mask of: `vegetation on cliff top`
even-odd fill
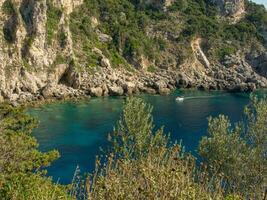
[[[262,28],[267,24],[267,13],[264,7],[255,4],[251,2],[246,1],[246,16],[236,24],[232,24],[228,21],[220,17],[217,7],[208,0],[178,0],[166,11],[150,6],[144,6],[144,3],[137,1],[121,0],[117,1],[107,0],[85,0],[84,4],[71,15],[71,29],[74,39],[77,44],[77,52],[79,56],[82,55],[87,56],[88,65],[97,62],[98,58],[89,54],[94,46],[102,50],[106,56],[112,60],[116,56],[126,60],[131,64],[136,64],[136,60],[143,56],[149,59],[153,63],[161,64],[164,60],[174,59],[179,64],[185,59],[190,58],[191,53],[189,49],[190,43],[193,38],[200,37],[205,39],[205,50],[210,59],[217,61],[222,59],[225,55],[234,53],[238,50],[248,50],[253,43],[263,44]],[[101,42],[98,38],[97,30],[112,37],[112,41],[108,42]],[[99,24],[96,28],[92,24],[92,16],[99,20]],[[113,63],[118,66],[121,63]]]
[[[176,0],[166,11],[138,0],[84,0],[83,4],[76,8],[72,14],[66,18],[66,26],[70,24],[70,29],[72,34],[76,66],[86,69],[91,69],[101,64],[101,58],[104,56],[109,58],[113,67],[128,66],[142,67],[142,62],[144,59],[149,62],[147,67],[152,66],[154,72],[159,67],[165,68],[170,67],[174,68],[178,67],[186,60],[192,58],[192,50],[189,45],[193,39],[201,37],[203,42],[202,46],[210,61],[215,62],[221,61],[226,55],[234,54],[240,50],[247,54],[250,50],[256,50],[262,48],[264,43],[263,33],[267,23],[267,13],[265,8],[249,1],[245,1],[246,13],[244,17],[237,23],[232,23],[220,16],[219,9],[213,4],[211,0]],[[16,32],[19,20],[20,13],[26,29],[31,29],[33,20],[33,8],[27,8],[27,3],[24,3],[20,8],[16,8],[16,4],[9,0],[5,0],[1,9],[8,19],[5,23],[3,31],[5,40],[10,44],[16,43]],[[54,40],[58,40],[61,47],[65,45],[66,34],[59,25],[60,20],[64,11],[63,8],[57,7],[51,0],[47,0],[47,20],[46,25],[47,39],[47,43],[51,45]],[[26,30],[29,34],[24,46],[28,47],[32,41],[34,36],[34,30]],[[92,50],[95,48],[101,49],[102,54]],[[103,34],[110,37],[103,40]]]

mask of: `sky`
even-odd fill
[[[262,4],[266,6],[264,7],[267,8],[267,0],[252,0],[258,4]]]

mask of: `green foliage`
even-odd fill
[[[61,29],[58,35],[58,37],[59,43],[61,48],[64,48],[66,46],[67,40],[67,36],[63,29]]]
[[[141,157],[146,156],[150,148],[155,147],[167,146],[168,137],[164,136],[163,129],[159,129],[155,134],[152,135],[154,126],[152,117],[151,113],[152,111],[152,107],[143,102],[141,99],[129,98],[125,103],[122,116],[118,123],[117,127],[114,131],[109,137],[109,139],[112,143],[112,152],[115,152],[115,154],[123,158],[130,159],[136,159]]]
[[[208,136],[203,138],[200,144],[199,152],[203,162],[201,166],[197,166],[194,157],[185,153],[177,143],[171,144],[168,136],[163,132],[163,128],[155,130],[152,115],[152,107],[140,99],[136,98],[127,98],[122,115],[109,139],[112,144],[111,148],[107,155],[96,161],[95,172],[84,181],[79,178],[79,184],[72,183],[71,196],[82,196],[88,199],[164,199],[201,200],[212,199],[239,200],[244,199],[264,199],[267,167],[266,153],[267,149],[267,98],[259,99],[253,97],[251,103],[245,109],[244,120],[233,126],[227,117],[222,115],[216,118],[209,118]],[[30,134],[37,123],[36,120],[26,115],[21,107],[14,107],[8,104],[0,104],[0,198],[25,200],[38,199],[50,200],[57,199],[71,199],[66,187],[53,183],[51,179],[44,176],[45,172],[41,170],[43,166],[47,166],[59,155],[55,151],[44,153],[37,151],[37,142]],[[80,176],[75,173],[75,179]]]
[[[215,199],[238,200],[247,198],[252,199],[264,199],[266,176],[267,128],[267,99],[258,100],[257,98],[252,98],[252,103],[245,108],[245,121],[232,126],[228,118],[222,115],[216,118],[209,118],[208,136],[203,138],[200,144],[200,155],[203,160],[203,164],[199,167],[195,166],[195,162],[193,157],[189,155],[185,155],[181,150],[181,146],[176,144],[170,145],[168,139],[161,129],[155,133],[151,114],[152,108],[141,100],[134,98],[126,99],[122,116],[116,128],[110,137],[112,144],[112,149],[110,154],[106,155],[107,160],[102,165],[100,160],[97,160],[96,167],[96,172],[87,179],[87,189],[88,199],[138,199]]]
[[[246,15],[246,19],[248,23],[253,24],[257,31],[256,32],[257,37],[261,39],[263,41],[262,29],[267,28],[267,15],[266,8],[263,6],[261,6],[249,1],[250,2],[246,2],[246,9],[248,14]]]
[[[147,22],[147,15],[143,12],[135,10],[134,5],[128,1],[124,0],[120,1],[111,1],[107,0],[103,1],[95,0],[86,0],[83,7],[82,5],[76,12],[72,13],[70,27],[73,35],[73,39],[77,42],[77,55],[87,62],[97,64],[95,57],[90,56],[85,59],[86,55],[91,54],[92,48],[96,46],[104,52],[107,52],[106,55],[111,61],[114,66],[125,66],[129,65],[125,61],[141,55],[144,55],[150,58],[154,57],[157,48],[153,40],[146,36],[145,32],[143,31],[144,27]],[[97,17],[100,22],[99,28],[101,32],[105,33],[111,36],[114,40],[109,44],[101,43],[91,23],[91,17],[94,12],[94,17]],[[84,53],[78,52],[82,47]]]
[[[57,31],[59,22],[62,14],[62,11],[58,8],[54,6],[53,5],[51,1],[47,1],[47,7],[48,5],[47,12],[47,25],[46,23],[47,29],[47,39],[49,44],[51,44],[53,39],[54,39],[55,32]]]
[[[195,166],[194,158],[189,155],[185,155],[180,146],[176,144],[170,145],[168,138],[163,132],[163,129],[153,132],[154,125],[151,114],[152,108],[140,99],[134,98],[128,98],[124,107],[123,114],[116,128],[110,138],[113,147],[111,152],[107,157],[106,165],[101,165],[98,159],[96,166],[96,171],[92,176],[88,178],[87,187],[88,199],[152,199],[180,199],[184,200],[191,199],[221,199],[222,195],[220,191],[212,192],[208,191],[207,185],[195,182]]]
[[[66,63],[66,58],[60,55],[57,55],[54,62],[55,65]]]
[[[267,173],[267,162],[266,158],[267,146],[267,137],[266,133],[267,129],[267,99],[258,100],[257,98],[252,98],[252,104],[245,108],[245,112],[246,120],[238,123],[233,127],[227,117],[221,115],[217,118],[209,118],[209,126],[208,130],[209,136],[203,138],[200,144],[200,154],[203,158],[204,163],[212,177],[220,177],[225,187],[226,193],[230,193],[234,191],[245,197],[250,197],[256,199],[262,199],[264,195]]]
[[[154,65],[150,65],[150,67],[149,65],[147,71],[153,73],[154,71],[155,73],[157,69],[156,68]]]
[[[184,0],[176,0],[171,6],[169,9],[171,12],[178,11],[182,12],[183,11],[187,9],[188,5],[188,1]]]
[[[181,14],[182,14],[186,21],[183,33],[183,36],[191,38],[195,36],[201,37],[205,38],[215,34],[218,30],[218,20],[214,17],[216,17],[217,12],[213,12],[216,11],[216,7],[211,5],[204,0],[194,1],[190,0],[187,4],[188,4],[186,8]]]
[[[204,185],[197,184],[194,182],[193,173],[194,165],[190,157],[183,157],[179,146],[175,145],[169,148],[165,147],[158,148],[156,147],[148,149],[148,155],[137,159],[125,160],[127,159],[116,159],[111,154],[108,158],[107,165],[96,172],[92,177],[92,181],[88,181],[87,185],[88,191],[88,199],[109,199],[113,200],[118,199],[143,199],[147,200],[154,199],[164,200],[173,199],[179,199],[183,200],[192,199],[197,199],[201,200],[208,199],[221,199],[222,197],[220,193],[214,194],[208,192]]]
[[[118,66],[127,65],[126,61],[131,64],[136,64],[136,62],[142,55],[153,63],[157,59],[161,63],[167,63],[161,60],[170,57],[175,58],[180,65],[186,60],[191,58],[192,52],[189,52],[188,47],[193,39],[200,37],[206,39],[209,48],[205,50],[210,60],[219,61],[226,55],[234,53],[239,49],[249,48],[249,45],[256,42],[263,44],[262,30],[266,23],[266,10],[247,1],[247,16],[236,24],[232,24],[218,17],[220,10],[208,0],[178,0],[165,12],[153,6],[149,6],[142,1],[138,0],[121,0],[117,1],[111,0],[85,0],[83,5],[78,8],[75,12],[71,14],[70,23],[71,30],[75,44],[75,54],[80,58],[79,65],[89,66],[98,64],[97,59],[91,55],[92,48],[96,47],[105,52],[107,57],[111,60],[112,65]],[[113,40],[107,43],[99,41],[97,30],[111,36]],[[96,27],[92,26],[92,17],[96,17],[100,23]],[[226,40],[231,45],[225,45]],[[168,56],[161,56],[164,54]]]
[[[99,42],[97,36],[97,35],[93,30],[91,23],[91,19],[90,17],[92,13],[90,11],[94,12],[92,11],[94,10],[88,10],[94,8],[93,4],[87,5],[86,3],[86,6],[82,6],[76,11],[71,14],[70,23],[70,30],[72,33],[72,38],[74,42],[74,46],[76,57],[80,58],[75,63],[76,66],[79,66],[84,68],[85,69],[90,69],[94,68],[99,65],[100,61],[100,55],[99,55],[92,51],[94,47],[99,47],[97,48],[103,49],[104,45]]]
[[[223,60],[224,59],[226,55],[229,55],[227,56],[235,54],[237,50],[232,46],[228,45],[225,45],[225,46],[218,49],[217,52],[217,57],[219,60]]]
[[[115,50],[110,49],[109,52],[108,58],[109,57],[110,57],[112,66],[115,67],[121,66],[123,67],[127,67],[129,65],[125,59]]]
[[[0,149],[1,153],[0,158],[0,198],[3,199],[45,199],[67,199],[66,191],[61,186],[52,183],[50,179],[45,177],[41,169],[44,167],[49,166],[52,161],[59,157],[59,153],[56,151],[52,151],[44,153],[37,150],[38,144],[35,138],[31,136],[32,129],[36,127],[37,121],[31,117],[25,114],[23,108],[19,107],[14,107],[8,104],[0,104]]]
[[[5,0],[3,4],[2,3],[2,8],[3,12],[7,15],[13,15],[16,11],[14,6],[11,0]]]
[[[149,21],[149,14],[142,11],[136,10],[134,5],[128,1],[124,0],[120,1],[111,1],[99,2],[100,18],[102,24],[101,29],[106,33],[112,36],[114,45],[119,52],[126,58],[142,55],[147,56],[145,57],[153,58],[154,54],[157,50],[153,40],[145,35],[144,29]]]
[[[46,153],[42,153],[37,150],[38,145],[36,139],[30,135],[33,128],[35,128],[37,124],[36,120],[24,114],[22,108],[13,108],[9,105],[1,105],[0,109],[1,111],[0,115],[1,133],[1,140],[2,144],[0,148],[2,153],[0,157],[1,172],[7,173],[16,172],[26,172],[37,169],[44,166],[48,166],[50,163],[52,161],[58,157],[58,152],[53,151]]]
[[[13,173],[8,177],[1,177],[0,180],[1,187],[0,192],[0,198],[6,200],[4,199],[25,200],[34,200],[38,199],[49,200],[68,200],[72,199],[67,195],[67,188],[62,186],[58,184],[54,184],[52,180],[43,176],[42,174],[24,173],[19,173],[15,174]],[[4,180],[1,179],[4,178]]]

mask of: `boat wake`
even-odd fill
[[[205,99],[212,98],[216,98],[221,97],[226,95],[214,95],[210,96],[212,95],[208,95],[206,96],[198,96],[186,97],[180,96],[176,98],[176,101],[181,102],[186,101],[184,100],[199,99]]]

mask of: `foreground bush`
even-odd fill
[[[207,185],[195,181],[196,173],[195,161],[192,156],[184,154],[181,150],[181,146],[176,144],[171,145],[167,136],[163,133],[163,129],[158,130],[153,133],[153,122],[151,114],[151,107],[139,99],[132,99],[128,99],[124,107],[123,115],[110,139],[113,144],[113,151],[108,156],[107,163],[103,166],[100,165],[100,161],[97,162],[96,173],[88,179],[87,186],[89,199],[183,199],[222,199],[222,193],[218,187],[215,193],[209,191]]]
[[[112,143],[111,153],[108,154],[105,162],[97,160],[96,171],[87,181],[87,189],[88,199],[207,199],[229,199],[233,200],[246,199],[262,199],[266,198],[266,189],[267,165],[266,161],[267,143],[267,99],[260,100],[253,98],[251,104],[245,108],[245,120],[238,123],[234,126],[231,125],[228,118],[224,116],[209,119],[208,136],[203,138],[200,144],[199,152],[203,163],[196,166],[195,158],[186,154],[181,150],[181,146],[176,144],[170,144],[168,136],[163,133],[163,128],[155,131],[151,114],[152,108],[139,99],[131,98],[126,101],[122,116],[116,128],[109,138]]]
[[[53,183],[50,178],[45,177],[44,171],[40,170],[44,167],[49,166],[52,161],[59,157],[58,151],[54,151],[43,153],[37,150],[38,144],[35,138],[31,136],[32,130],[37,125],[37,121],[31,117],[25,114],[23,108],[15,108],[7,104],[2,104],[0,107],[0,182],[0,199],[6,200],[26,200],[41,199],[45,200],[58,199],[68,199],[67,193],[64,187]]]
[[[244,120],[235,125],[231,125],[229,118],[222,115],[216,118],[209,118],[208,137],[204,137],[200,143],[200,148],[199,152],[203,159],[205,165],[212,178],[216,177],[222,179],[221,183],[226,193],[237,192],[245,198],[254,199],[263,199],[267,198],[266,183],[267,185],[267,105],[267,99],[258,100],[257,98],[253,98],[251,104],[246,107]]]
[[[185,200],[190,199],[194,200],[221,199],[230,200],[253,199],[266,199],[267,167],[267,99],[252,98],[251,104],[245,108],[244,120],[233,126],[225,115],[209,119],[208,135],[201,140],[199,150],[201,165],[197,164],[196,159],[191,155],[184,152],[182,146],[176,143],[171,144],[168,134],[163,133],[163,128],[155,130],[151,113],[153,108],[137,98],[128,98],[125,103],[122,116],[113,132],[109,137],[111,148],[106,154],[97,159],[95,173],[87,177],[85,182],[77,175],[69,190],[64,186],[53,183],[51,179],[46,177],[42,167],[48,166],[59,154],[55,151],[44,153],[37,151],[38,143],[30,134],[36,125],[36,121],[23,113],[23,109],[13,107],[9,105],[1,105],[0,110],[0,199],[23,200],[29,200],[42,199],[46,200],[71,199],[107,200],[128,199],[156,199],[161,200],[178,199]]]

